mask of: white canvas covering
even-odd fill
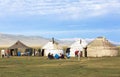
[[[82,40],[78,40],[71,45],[70,48],[70,55],[71,57],[75,57],[75,51],[83,51],[83,47],[84,49],[87,45],[86,41],[81,39]]]
[[[63,54],[64,53],[60,46],[59,46],[56,44],[54,43],[53,45],[53,42],[48,42],[45,46],[44,45],[42,49],[44,49],[44,53],[46,57],[48,54],[49,53],[54,54],[52,55],[58,54],[58,56],[61,52]]]
[[[47,44],[43,46],[43,50],[44,49],[52,50],[56,48],[54,44],[52,42],[48,42]]]

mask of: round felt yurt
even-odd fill
[[[42,47],[42,56],[48,56],[49,53],[55,55],[56,54],[60,55],[61,54],[59,53],[64,54],[62,47],[57,43],[54,41],[54,39],[52,39],[52,41],[49,42]]]
[[[31,48],[27,46],[20,41],[18,40],[17,42],[8,48],[10,51],[10,55],[13,56],[18,56],[18,52],[20,54],[21,53],[25,53],[26,51],[30,51]]]
[[[103,37],[99,37],[97,38],[90,43],[88,44],[87,49],[87,56],[90,57],[97,57],[110,56],[117,56],[118,54],[118,48],[107,40],[107,39]]]
[[[85,51],[87,44],[87,42],[85,40],[81,39],[76,41],[70,46],[70,55],[71,57],[75,57],[75,52],[81,52],[81,56],[85,57]]]

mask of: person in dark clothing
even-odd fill
[[[48,54],[48,59],[54,59],[53,54],[48,53],[50,54]]]
[[[70,48],[67,48],[66,52],[66,56],[68,60],[70,57]]]
[[[65,59],[64,56],[65,55],[60,53],[60,57],[61,59]]]
[[[54,57],[52,53],[51,55],[51,59],[54,59]]]
[[[50,59],[50,55],[51,56],[49,52],[48,54],[48,59]]]
[[[78,57],[78,55],[79,51],[75,51],[75,56]]]

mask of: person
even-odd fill
[[[51,54],[49,52],[48,55],[48,59],[50,59]]]
[[[66,53],[70,54],[70,48],[67,48]]]
[[[60,53],[60,58],[63,59],[64,59],[64,54]]]
[[[48,59],[54,59],[54,58],[53,54],[48,53]]]
[[[75,51],[75,56],[78,57],[78,55],[79,51]]]
[[[66,52],[66,56],[68,60],[70,57],[70,48],[67,48]]]
[[[1,58],[4,58],[5,56],[5,50],[3,48],[1,51]]]
[[[35,54],[36,57],[38,55],[38,51],[36,49]]]
[[[6,53],[8,59],[9,57],[9,50],[6,50]]]
[[[68,59],[70,58],[70,53],[66,53],[67,60]]]
[[[54,59],[54,57],[52,53],[50,56],[50,59]]]

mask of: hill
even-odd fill
[[[28,46],[33,47],[40,47],[44,45],[48,42],[51,41],[51,38],[47,38],[39,36],[29,36],[19,35],[5,34],[0,33],[0,47],[8,47],[12,45],[17,41],[19,40]],[[54,40],[60,44],[58,45],[65,46],[69,46],[74,42],[75,42],[76,39],[72,38],[73,39],[65,39],[59,40],[61,39],[56,39]],[[85,39],[87,42],[88,43],[92,41],[93,39],[94,38],[90,39]],[[119,45],[115,42],[111,41],[112,43],[118,46]]]
[[[0,34],[0,47],[8,47],[12,45],[17,41],[19,40],[25,44],[29,46],[41,46],[48,42],[49,40],[49,39],[38,36],[30,36],[18,35],[4,34]]]
[[[48,42],[52,40],[50,38],[46,38],[39,36],[29,36],[19,35],[5,34],[0,33],[0,47],[8,47],[12,45],[17,41],[18,41],[18,40],[22,42],[28,46],[33,47],[40,47],[44,45]],[[58,45],[64,46],[68,46],[73,43],[73,41],[61,40],[56,39],[54,40],[60,44]]]

